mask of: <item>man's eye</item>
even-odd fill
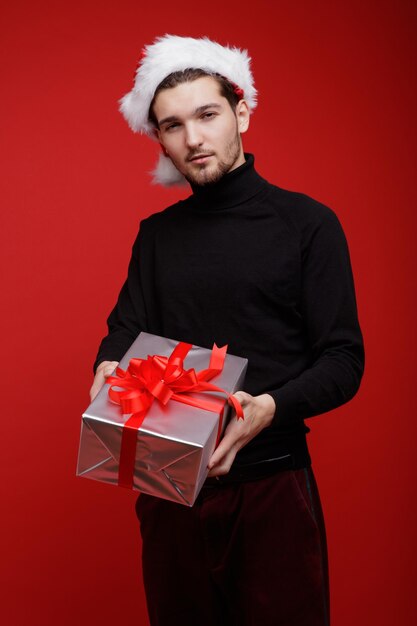
[[[206,119],[210,119],[214,117],[215,117],[215,113],[211,112],[207,112],[205,113],[204,113],[202,117]]]
[[[165,130],[168,131],[174,130],[175,128],[179,127],[179,124],[177,123],[173,123],[165,127]]]

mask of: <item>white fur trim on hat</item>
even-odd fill
[[[120,110],[133,131],[142,133],[154,138],[154,126],[149,120],[149,109],[157,87],[172,72],[193,68],[222,75],[243,90],[243,96],[251,113],[256,106],[257,91],[254,86],[253,76],[250,67],[250,58],[247,51],[235,47],[223,46],[205,37],[198,39],[167,34],[156,39],[154,43],[145,47],[142,58],[137,69],[133,89],[120,100]],[[154,172],[154,182],[167,185],[185,182],[185,178],[179,173],[169,158],[162,155]]]
[[[156,168],[151,173],[153,178],[152,179],[153,184],[159,184],[165,186],[181,185],[180,186],[188,184],[186,178],[182,174],[175,166],[170,158],[166,156],[161,151]]]

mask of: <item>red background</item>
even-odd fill
[[[305,1],[198,3],[189,1],[141,3],[132,0],[61,2],[15,0],[2,8],[1,121],[4,148],[1,155],[3,312],[2,336],[3,376],[1,449],[2,489],[2,623],[11,626],[147,624],[139,565],[139,540],[132,493],[74,477],[81,414],[88,402],[92,363],[110,310],[123,280],[139,218],[164,207],[183,193],[150,186],[147,173],[154,165],[158,149],[149,140],[131,133],[117,110],[117,100],[129,89],[141,47],[163,33],[204,36],[250,49],[260,101],[244,146],[255,153],[258,171],[277,185],[307,193],[336,209],[348,236],[355,275],[360,318],[366,342],[367,367],[361,390],[350,404],[311,421],[310,445],[327,521],[331,571],[333,624],[337,626],[411,624],[417,617],[415,606],[416,561],[415,452],[414,378],[415,340],[413,269],[415,258],[415,138],[416,132],[415,51],[416,3],[409,2],[349,0],[345,2]]]

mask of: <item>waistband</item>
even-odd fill
[[[217,477],[208,477],[204,483],[203,487],[218,487],[224,484],[236,483],[255,480],[267,477],[281,471],[301,469],[310,465],[310,462],[306,462],[304,458],[298,460],[293,454],[286,454],[281,456],[237,466],[233,465],[228,474]]]

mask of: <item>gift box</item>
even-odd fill
[[[215,346],[211,350],[142,332],[122,359],[116,372],[103,387],[83,415],[82,420],[77,475],[99,481],[126,487],[186,505],[192,506],[207,476],[207,464],[220,438],[232,410],[227,396],[242,388],[247,366],[247,359],[228,354],[225,347],[220,349]],[[238,412],[240,408],[237,402],[232,398]]]

